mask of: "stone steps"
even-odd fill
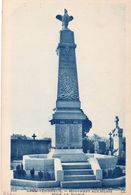
[[[66,188],[70,189],[70,188],[74,189],[85,188],[98,188],[102,185],[100,180],[96,180],[96,176],[95,176],[93,171],[89,162],[85,161],[83,162],[70,162],[62,163],[62,165],[64,172],[64,181],[61,182],[61,186],[62,188]]]
[[[85,180],[81,181],[63,181],[61,182],[61,186],[62,188],[66,188],[70,189],[70,188],[74,189],[87,188],[98,188],[102,186],[101,181],[97,180]]]
[[[64,175],[93,175],[93,170],[91,169],[67,169],[69,170],[64,170]]]
[[[88,180],[95,180],[96,178],[96,176],[94,175],[65,175],[64,177],[64,181],[75,181]]]
[[[89,163],[85,162],[73,162],[75,163],[71,162],[73,163],[62,163],[63,168],[64,170],[73,169],[91,169],[91,165]]]

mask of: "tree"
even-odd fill
[[[87,116],[85,120],[83,120],[82,125],[82,137],[84,138],[89,131],[92,127],[92,123],[88,118]]]

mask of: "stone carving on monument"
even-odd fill
[[[73,20],[73,16],[69,16],[68,13],[68,12],[65,8],[64,10],[64,15],[63,16],[61,15],[57,15],[56,18],[61,21],[62,21],[62,25],[63,29],[67,29],[68,27],[69,22],[72,20]]]
[[[79,100],[79,95],[77,83],[76,77],[74,75],[71,71],[64,70],[63,72],[59,74],[59,82],[58,89],[59,87],[58,99],[61,100],[59,99],[64,100]]]

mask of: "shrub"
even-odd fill
[[[103,172],[103,177],[104,179],[108,178],[108,174],[107,170],[102,170]]]
[[[35,171],[34,167],[33,169],[30,170],[31,178],[34,179]]]
[[[16,167],[16,172],[17,178],[21,178],[21,167],[22,166],[18,165]]]
[[[39,179],[42,180],[43,176],[43,172],[41,171],[39,171],[38,174]]]
[[[120,167],[116,167],[113,171],[113,178],[115,178],[119,177],[123,175],[122,170]]]
[[[110,169],[108,171],[108,178],[113,178],[113,171],[114,170]]]
[[[26,175],[26,171],[23,169],[23,165],[18,165],[17,164],[16,169],[17,170],[13,171],[14,174],[14,178],[25,178]]]
[[[49,172],[45,172],[44,175],[45,180],[50,180],[51,178],[51,176]]]
[[[27,177],[26,176],[26,171],[23,169],[21,172],[22,179],[23,178]]]

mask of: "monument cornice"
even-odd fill
[[[74,43],[59,43],[58,46],[58,48],[62,47],[65,48],[69,47],[70,48],[76,48],[78,46]]]

